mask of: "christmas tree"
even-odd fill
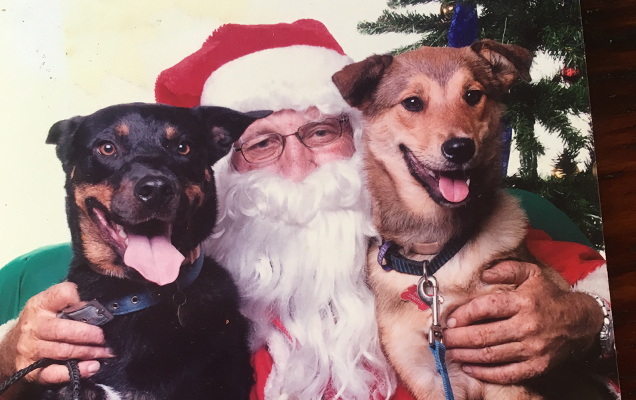
[[[594,155],[592,139],[588,132],[582,133],[572,125],[570,117],[590,112],[579,1],[567,0],[486,0],[442,1],[439,13],[424,14],[413,11],[411,6],[433,2],[429,0],[389,0],[388,7],[375,22],[360,22],[357,29],[363,34],[381,34],[391,32],[422,35],[415,43],[395,50],[397,54],[424,46],[458,46],[470,44],[473,39],[489,38],[504,43],[516,44],[537,53],[542,52],[557,60],[564,67],[555,75],[530,83],[521,83],[514,86],[505,100],[507,106],[503,121],[511,127],[520,157],[520,169],[513,175],[503,179],[508,187],[523,189],[539,194],[549,200],[567,214],[590,239],[595,247],[601,249],[603,245],[597,182],[594,173]],[[548,177],[539,177],[537,159],[545,150],[535,131],[536,122],[548,132],[560,138],[565,148],[554,162],[553,174]],[[580,169],[575,160],[582,151],[589,151],[590,160]],[[509,142],[504,128],[504,153]],[[508,163],[504,160],[504,175]]]

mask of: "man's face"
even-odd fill
[[[283,110],[276,112],[265,118],[258,120],[249,126],[236,145],[237,147],[244,143],[257,138],[261,135],[272,133],[277,133],[283,136],[290,135],[286,137],[284,149],[279,158],[261,163],[248,163],[240,152],[234,152],[232,156],[232,164],[240,174],[257,169],[266,169],[281,175],[295,182],[301,181],[315,170],[319,166],[334,160],[349,158],[354,154],[355,148],[351,129],[345,127],[341,137],[335,141],[321,147],[307,148],[294,134],[301,126],[314,121],[318,121],[328,118],[340,118],[340,115],[321,115],[318,109],[313,107],[302,113],[292,110]]]

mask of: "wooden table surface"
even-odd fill
[[[624,399],[636,399],[636,0],[581,0],[589,77],[593,125],[597,157],[597,164],[601,198],[601,204],[615,328],[621,389]]]

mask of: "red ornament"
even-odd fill
[[[577,68],[564,67],[561,72],[561,76],[564,82],[568,83],[569,84],[573,84],[577,82],[581,77],[580,70]]]

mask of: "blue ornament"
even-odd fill
[[[449,47],[463,47],[471,45],[476,40],[478,32],[478,18],[477,9],[475,4],[470,4],[460,1],[456,4],[454,14],[451,23],[448,36],[448,41]]]
[[[504,118],[502,118],[502,124],[503,128],[502,135],[502,175],[505,176],[507,175],[511,149],[512,133],[512,128],[509,122]]]

